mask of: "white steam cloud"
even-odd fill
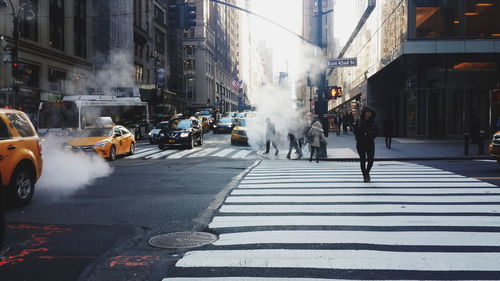
[[[99,57],[94,61],[100,66],[95,75],[94,80],[90,86],[94,88],[107,89],[117,87],[134,87],[134,74],[135,72],[132,57],[130,53],[126,51],[118,51],[110,54],[107,60],[103,57],[102,61]]]
[[[318,78],[320,73],[324,73],[326,65],[326,59],[319,48],[309,44],[303,43],[299,43],[299,52],[296,60],[290,60],[288,71],[288,81],[281,85],[266,85],[260,88],[255,92],[249,94],[250,104],[256,108],[255,114],[247,115],[247,132],[250,146],[255,150],[260,150],[265,146],[266,138],[266,118],[269,117],[276,127],[277,139],[278,146],[283,153],[288,150],[288,143],[287,134],[290,132],[295,134],[295,136],[300,138],[304,130],[309,124],[311,116],[308,116],[309,108],[302,108],[297,104],[298,91],[302,90],[298,82],[305,84],[308,73],[311,78]],[[304,98],[309,100],[309,93]]]
[[[63,143],[62,139],[54,138],[49,138],[42,142],[43,150],[43,168],[42,175],[37,184],[37,191],[45,193],[50,193],[50,196],[58,197],[69,196],[88,185],[92,184],[98,178],[109,176],[113,170],[106,161],[96,154],[79,153],[63,150]]]

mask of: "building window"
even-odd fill
[[[87,58],[87,50],[86,46],[87,42],[87,30],[86,26],[87,24],[86,19],[87,13],[86,4],[87,0],[75,0],[74,5],[74,34],[75,32],[74,41],[75,55],[83,58]]]
[[[150,54],[151,56],[150,52],[149,45],[146,45],[146,61],[149,61],[150,59]]]
[[[34,0],[28,1],[29,0],[24,0],[20,3],[31,3],[34,13],[35,18],[29,21],[24,19],[21,23],[20,28],[20,33],[21,37],[34,41],[38,41],[38,13],[39,15],[38,8],[38,0]]]
[[[190,45],[186,45],[188,46],[184,46],[185,55],[194,55],[194,46]]]
[[[416,38],[481,38],[486,37],[493,38],[500,37],[500,17],[497,16],[500,14],[500,5],[493,3],[496,1],[466,0],[414,0],[415,6],[415,16]]]
[[[156,51],[161,54],[164,54],[165,50],[165,34],[159,30],[157,28],[156,30]]]
[[[141,65],[135,64],[135,81],[138,82],[142,83],[143,81],[143,71],[144,73],[143,66]]]
[[[134,0],[134,24],[139,27],[142,27],[142,0]]]
[[[64,25],[65,21],[64,4],[64,0],[49,0],[49,46],[64,51],[64,34],[65,30]]]
[[[154,17],[155,22],[161,24],[165,24],[165,12],[159,8],[160,7],[155,6]]]
[[[183,63],[185,64],[184,66],[185,70],[194,70],[195,68],[195,61],[193,60],[187,60]]]
[[[493,37],[500,38],[500,2],[498,1],[466,1],[465,12],[465,27],[466,37],[480,38],[483,37]],[[496,2],[496,4],[491,3]]]
[[[185,38],[190,38],[188,37],[193,38],[194,36],[194,27],[190,27],[189,29],[185,29],[183,30],[183,34]]]
[[[62,92],[66,91],[65,90],[66,72],[57,70],[55,69],[50,69],[49,67],[49,75],[48,79],[49,83],[49,89],[53,91]]]

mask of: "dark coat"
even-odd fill
[[[374,144],[374,139],[376,138],[378,129],[375,123],[375,119],[376,113],[372,110],[366,107],[362,112],[360,120],[359,118],[354,126],[354,130],[355,138],[357,143],[357,147],[367,147]],[[366,111],[370,111],[373,113],[368,121],[363,117]]]

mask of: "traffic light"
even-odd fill
[[[183,9],[183,27],[184,29],[196,26],[196,5],[192,4],[189,4],[185,3]]]
[[[174,27],[180,28],[180,12],[179,5],[169,5],[168,8],[168,20],[169,26]]]

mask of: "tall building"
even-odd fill
[[[379,112],[379,122],[390,116],[395,122],[396,134],[400,136],[443,137],[461,136],[465,133],[477,134],[481,130],[491,134],[500,115],[498,90],[500,83],[500,2],[496,0],[457,0],[453,1],[437,0],[363,0],[354,1],[358,11],[348,10],[341,0],[334,2],[334,41],[339,43],[335,50],[335,58],[357,58],[357,67],[334,68],[329,77],[329,84],[343,87],[344,96],[340,99],[330,101],[330,111],[348,111],[357,110],[365,104]],[[355,16],[356,20],[350,28],[343,22],[347,13]],[[342,39],[340,34],[346,30],[352,31]]]
[[[90,21],[89,0],[51,0],[47,1],[37,0],[12,0],[16,15],[20,4],[31,3],[34,14],[34,19],[28,20],[20,15],[18,50],[18,65],[13,65],[9,62],[0,62],[0,106],[5,107],[15,107],[24,110],[36,124],[37,112],[40,100],[49,100],[60,99],[65,95],[79,94],[85,87],[92,75],[93,70],[89,52],[91,22]],[[4,36],[8,44],[8,48],[13,49],[16,45],[13,34],[13,18],[11,7],[0,8],[0,35]],[[19,90],[15,90],[14,84],[19,85]]]
[[[186,56],[184,62],[184,75],[188,106],[192,108],[209,107],[219,107],[224,111],[236,111],[238,106],[238,93],[232,85],[232,81],[239,78],[239,15],[235,9],[206,0],[188,2],[196,5],[197,14],[196,26],[185,30],[183,43]],[[227,3],[236,4],[236,0],[231,0]]]

